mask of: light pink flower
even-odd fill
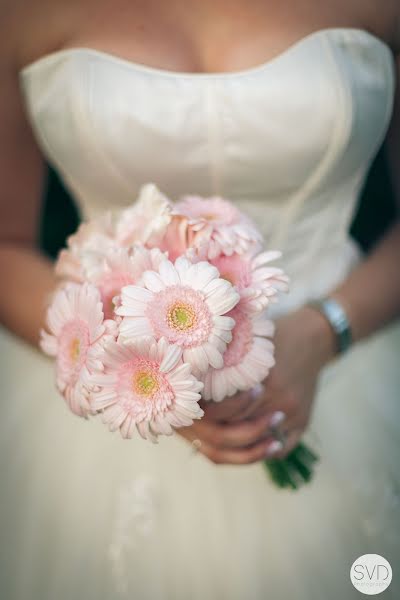
[[[195,231],[201,232],[209,237],[208,248],[208,258],[212,259],[221,254],[231,255],[235,252],[241,254],[260,245],[262,241],[262,235],[249,218],[235,207],[232,203],[222,197],[216,196],[205,198],[194,195],[185,195],[180,201],[176,203],[174,211],[188,217],[190,223]]]
[[[162,260],[166,260],[166,255],[156,248],[150,250],[141,246],[134,246],[131,250],[124,248],[112,248],[107,251],[101,260],[96,260],[86,266],[84,273],[87,280],[95,285],[99,289],[102,301],[105,318],[114,318],[115,297],[120,295],[121,288],[129,284],[138,283],[141,277],[146,270],[158,268]]]
[[[168,260],[161,263],[158,271],[148,271],[144,273],[142,280],[143,287],[135,286],[127,286],[122,289],[121,298],[121,306],[116,309],[116,314],[123,317],[120,327],[121,338],[128,339],[149,335],[159,339],[164,336],[170,343],[183,347],[183,359],[191,365],[195,374],[206,371],[209,365],[217,368],[223,365],[222,355],[226,347],[226,343],[231,340],[231,330],[234,324],[232,319],[224,315],[236,305],[239,300],[239,295],[228,281],[219,278],[218,270],[207,262],[192,263],[182,256],[173,264]]]
[[[84,260],[93,261],[100,260],[107,251],[116,246],[113,236],[114,234],[111,214],[107,213],[100,217],[81,224],[75,234],[68,237],[67,244],[67,248],[62,250],[59,255],[55,265],[55,272],[58,277],[79,283],[85,281],[84,268]]]
[[[47,324],[50,334],[42,329],[40,346],[48,355],[56,357],[56,383],[59,390],[64,396],[71,411],[80,416],[87,416],[90,412],[90,406],[88,398],[90,386],[90,372],[94,370],[98,371],[103,368],[100,358],[101,350],[105,342],[111,339],[115,333],[115,324],[111,321],[104,321],[102,306],[98,290],[93,286],[87,283],[81,284],[69,283],[56,292],[47,313]]]
[[[173,428],[191,425],[194,419],[200,419],[204,414],[198,403],[202,384],[191,374],[189,365],[182,362],[182,349],[174,345],[169,345],[163,337],[157,342],[151,338],[141,338],[125,344],[111,342],[105,347],[103,361],[106,371],[93,376],[93,381],[98,387],[92,392],[91,403],[94,410],[103,411],[103,421],[108,424],[110,431],[120,430],[122,437],[131,438],[136,427],[143,438],[151,438],[154,442],[159,434],[173,434]]]
[[[159,244],[160,249],[168,253],[168,258],[173,262],[180,256],[187,254],[188,250],[194,248],[199,251],[201,251],[206,261],[208,253],[207,251],[210,238],[211,230],[204,227],[199,230],[197,230],[195,225],[185,216],[178,214],[173,214],[170,223],[166,229],[165,234]]]
[[[202,378],[204,383],[203,397],[207,400],[221,401],[226,397],[231,396],[238,391],[248,390],[264,380],[274,364],[274,347],[272,342],[265,337],[272,337],[274,330],[273,322],[265,318],[265,312],[253,318],[238,306],[233,309],[229,314],[235,321],[232,340],[228,345],[223,357],[223,367],[219,369],[209,369]]]
[[[219,271],[221,278],[226,279],[232,283],[241,296],[241,308],[247,311],[256,313],[262,311],[271,302],[277,301],[277,297],[278,291],[287,292],[289,279],[280,268],[268,266],[268,263],[280,257],[281,253],[278,251],[266,251],[259,253],[233,254],[230,256],[221,255],[210,261]]]
[[[165,233],[167,227],[171,219],[171,202],[157,187],[154,183],[147,183],[141,187],[137,200],[132,206],[122,211],[117,219],[115,232],[116,236],[116,241],[121,245],[126,246],[130,246],[136,243],[141,243],[151,247],[158,246]]]

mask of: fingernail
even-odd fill
[[[263,392],[264,391],[264,387],[262,384],[258,384],[250,390],[250,392],[251,396],[255,399],[259,397]]]
[[[272,456],[281,450],[282,450],[283,446],[282,442],[278,440],[274,440],[267,448],[266,455],[267,457]]]
[[[282,423],[286,418],[286,414],[282,411],[277,411],[272,414],[272,415],[270,419],[270,423],[271,427],[276,427]]]

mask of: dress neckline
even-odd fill
[[[129,68],[134,71],[140,71],[164,77],[175,78],[210,79],[238,78],[262,71],[268,67],[307,43],[319,37],[334,35],[343,33],[356,36],[363,36],[379,46],[392,56],[391,50],[388,44],[374,34],[364,29],[352,27],[329,27],[313,31],[297,40],[291,44],[281,52],[260,64],[245,69],[222,72],[194,72],[176,71],[154,67],[133,61],[108,52],[90,47],[80,46],[64,48],[45,55],[29,63],[21,68],[19,72],[22,77],[26,76],[35,71],[50,65],[54,62],[68,56],[78,55],[91,55]]]

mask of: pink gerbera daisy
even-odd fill
[[[209,369],[203,377],[204,385],[203,397],[207,400],[222,401],[225,397],[234,395],[237,391],[247,391],[265,379],[274,364],[274,347],[272,341],[264,338],[273,336],[274,328],[273,322],[265,318],[265,312],[253,318],[238,306],[233,309],[229,314],[235,321],[232,340],[228,345],[223,357],[223,367],[219,369]]]
[[[130,250],[126,248],[112,248],[107,251],[101,261],[96,260],[85,269],[85,274],[88,280],[96,285],[100,292],[105,318],[113,318],[115,306],[115,297],[119,295],[123,286],[130,284],[137,283],[146,270],[158,268],[162,260],[166,260],[166,255],[156,248],[150,250],[140,246],[136,246]]]
[[[171,219],[171,202],[157,187],[154,183],[147,183],[141,187],[137,200],[132,206],[122,211],[116,223],[116,241],[123,246],[129,246],[137,243],[141,243],[151,247],[158,246]]]
[[[103,421],[108,424],[111,431],[120,430],[122,437],[131,438],[136,427],[143,438],[155,441],[159,434],[173,434],[173,428],[191,425],[194,419],[200,419],[204,414],[198,403],[203,385],[191,373],[189,365],[182,362],[182,349],[175,345],[169,345],[163,337],[157,342],[151,338],[141,338],[125,344],[110,342],[104,349],[103,361],[106,371],[93,376],[93,382],[98,386],[91,396],[91,404],[94,410],[103,411]]]
[[[85,281],[84,268],[84,260],[101,260],[105,252],[117,245],[113,238],[113,231],[112,218],[110,212],[106,214],[96,219],[81,224],[76,233],[70,236],[67,241],[67,248],[62,250],[59,255],[55,265],[55,272],[58,277],[72,281],[81,282]]]
[[[224,315],[236,305],[239,300],[239,295],[228,281],[219,278],[218,270],[207,262],[191,263],[187,258],[181,257],[176,260],[174,264],[167,260],[161,263],[158,271],[148,271],[144,273],[142,280],[143,287],[135,286],[127,286],[122,289],[121,298],[121,306],[116,309],[116,314],[123,317],[120,327],[121,336],[126,339],[147,335],[153,336],[157,339],[164,337],[172,344],[176,344],[182,348],[184,361],[190,363],[195,373],[206,371],[209,365],[219,369],[223,363],[222,356],[227,344],[231,339],[231,330],[234,324],[233,319]]]
[[[90,411],[90,406],[88,398],[90,386],[90,372],[94,370],[100,371],[103,367],[99,357],[104,343],[113,338],[115,331],[115,324],[111,321],[104,321],[102,306],[98,290],[93,286],[87,283],[81,284],[70,283],[55,293],[53,301],[47,312],[47,324],[50,334],[42,329],[40,346],[48,354],[56,357],[56,383],[59,390],[64,396],[71,410],[79,416],[86,416]]]
[[[276,301],[278,291],[288,291],[288,278],[280,268],[268,266],[268,263],[280,257],[281,253],[278,251],[266,251],[259,253],[233,254],[230,256],[221,255],[210,261],[219,271],[221,277],[228,280],[235,286],[241,297],[241,307],[250,312],[260,312],[271,302]]]
[[[210,231],[204,227],[198,230],[191,220],[187,217],[179,214],[173,214],[171,221],[166,229],[165,234],[159,245],[160,249],[168,253],[168,258],[173,262],[180,256],[186,254],[189,249],[194,248],[199,251],[201,250],[206,261],[208,253],[204,250],[208,250],[208,246],[210,238]]]
[[[218,196],[214,196],[206,198],[194,195],[185,195],[175,206],[175,211],[187,217],[195,231],[201,231],[209,236],[208,249],[208,258],[212,259],[221,254],[231,255],[235,252],[241,254],[261,244],[263,236],[249,218],[240,211],[229,201]]]

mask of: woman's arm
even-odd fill
[[[0,55],[0,178],[0,280],[1,284],[0,303],[0,322],[30,343],[37,344],[39,331],[43,321],[46,298],[54,286],[55,282],[50,262],[37,251],[36,244],[40,206],[44,177],[44,161],[34,140],[31,129],[26,117],[18,80],[18,72],[14,65],[13,51],[2,44]]]
[[[400,315],[400,222],[398,221],[386,234],[381,241],[362,264],[352,272],[351,276],[331,294],[336,299],[341,303],[348,315],[352,329],[353,337],[356,341],[368,336]],[[398,57],[397,62],[397,87],[393,115],[387,138],[387,155],[391,178],[400,212],[400,61]]]
[[[204,405],[205,417],[181,434],[190,439],[198,438],[202,441],[201,449],[213,462],[242,464],[259,460],[264,457],[284,457],[299,441],[310,420],[318,376],[322,368],[336,356],[334,335],[326,319],[314,308],[306,306],[276,321],[275,352],[276,363],[262,388],[227,399],[222,403],[208,403]],[[354,269],[347,279],[329,294],[342,304],[348,315],[355,342],[365,338],[400,316],[400,222],[396,222],[389,230],[361,265]],[[390,168],[396,195],[400,199],[400,89],[398,84],[392,118],[386,141]],[[273,413],[283,413],[287,416],[280,427],[289,434],[284,449],[270,437],[268,428]],[[400,60],[397,60],[398,72],[397,81],[400,81]],[[247,429],[239,430],[240,425],[247,424]]]

